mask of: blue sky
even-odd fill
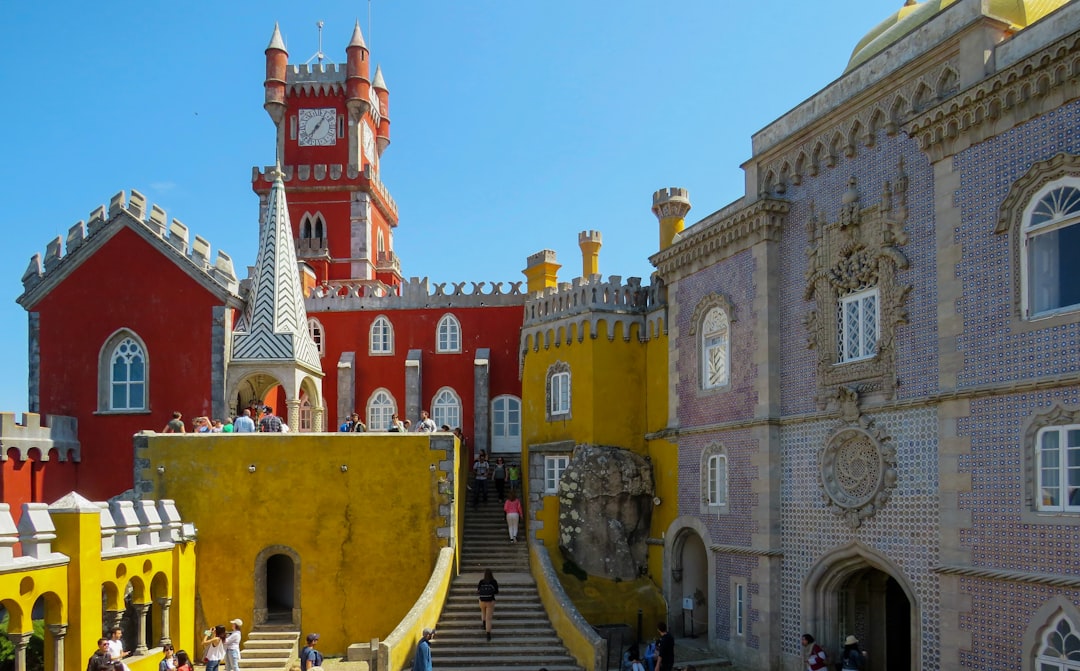
[[[428,276],[434,281],[518,281],[528,255],[544,248],[557,251],[562,280],[581,274],[577,233],[588,228],[602,231],[601,274],[648,277],[659,234],[650,208],[652,191],[672,185],[690,189],[693,222],[739,197],[744,187],[741,163],[750,157],[750,135],[839,76],[858,38],[902,5],[902,0],[758,0],[736,3],[725,0],[379,0],[361,1],[75,2],[0,2],[0,48],[2,89],[0,163],[0,229],[7,232],[0,250],[0,351],[5,352],[0,389],[0,411],[26,410],[27,313],[15,303],[29,258],[119,190],[135,188],[234,259],[239,273],[255,259],[258,205],[250,186],[251,167],[273,162],[274,128],[263,108],[264,49],[278,20],[294,64],[305,62],[317,51],[316,21],[325,21],[323,50],[329,59],[342,63],[354,20],[359,19],[375,63],[381,64],[389,90],[392,143],[382,157],[381,178],[397,201],[402,219],[394,240],[404,276]]]

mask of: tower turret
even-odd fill
[[[685,217],[692,207],[689,198],[687,189],[682,188],[671,187],[656,191],[653,195],[652,211],[659,220],[659,249],[663,250],[671,246],[675,240],[676,235],[684,229],[685,223]]]
[[[286,111],[286,77],[288,58],[288,53],[276,22],[269,45],[265,51],[266,61],[265,98],[264,107],[276,125],[280,128]]]
[[[380,156],[390,143],[390,127],[388,97],[389,93],[383,77],[380,64],[377,68],[372,86],[376,93],[379,104],[379,121],[377,131],[377,141],[378,151]]]
[[[369,51],[364,41],[361,29],[357,20],[349,45],[346,49],[347,56],[346,63],[347,68],[346,83],[346,105],[355,121],[364,113],[364,104],[370,104],[370,91],[371,85],[369,76],[370,72],[369,67],[370,62]]]
[[[602,237],[600,231],[589,230],[579,232],[579,245],[582,255],[582,277],[586,278],[599,273],[598,262],[599,250],[602,245]]]
[[[527,289],[530,293],[542,291],[546,288],[553,288],[557,286],[557,272],[561,266],[556,261],[556,253],[551,250],[542,250],[527,257],[527,267],[522,271],[527,279]]]

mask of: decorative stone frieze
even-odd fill
[[[911,285],[901,285],[896,278],[897,271],[908,268],[908,260],[900,249],[908,241],[903,226],[907,216],[906,196],[907,179],[901,159],[894,182],[885,182],[880,202],[867,208],[861,206],[855,178],[851,178],[839,216],[834,223],[822,222],[820,209],[813,211],[808,221],[808,238],[805,300],[816,300],[816,306],[803,320],[808,332],[808,346],[818,352],[818,407],[824,409],[835,396],[835,387],[858,382],[862,391],[880,391],[891,400],[895,390],[895,335],[897,326],[907,322],[907,313],[904,307]],[[867,287],[876,287],[878,291],[878,312],[876,354],[868,358],[840,363],[839,301],[845,294]]]

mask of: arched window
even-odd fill
[[[386,247],[384,234],[382,230],[379,230],[377,236],[377,252],[381,253],[384,252]]]
[[[727,386],[730,378],[730,321],[727,313],[722,307],[714,307],[708,311],[701,327],[701,359],[702,363],[701,382],[703,389],[712,389]]]
[[[546,379],[546,417],[548,421],[558,421],[570,419],[571,397],[570,386],[571,382],[570,369],[568,363],[557,361],[548,368]]]
[[[372,394],[367,404],[367,426],[370,431],[386,431],[390,426],[392,418],[396,411],[396,403],[392,395],[386,389],[378,389]]]
[[[1080,639],[1070,621],[1062,614],[1057,621],[1047,629],[1042,641],[1036,661],[1036,668],[1040,671],[1080,671]]]
[[[323,327],[317,319],[313,318],[309,318],[308,323],[308,328],[309,334],[317,349],[319,356],[321,357],[325,355],[324,342],[324,332]]]
[[[306,213],[302,216],[299,229],[300,239],[320,239],[324,238],[325,226],[322,214],[314,214]]]
[[[390,321],[384,316],[380,316],[376,318],[372,324],[370,332],[370,345],[369,352],[372,354],[392,354],[394,345],[393,336],[393,329]]]
[[[437,328],[437,346],[436,351],[439,353],[456,353],[461,351],[461,342],[460,325],[456,317],[450,313],[442,317],[439,322]]]
[[[444,387],[437,392],[431,404],[431,416],[437,427],[448,426],[452,428],[460,427],[462,414],[461,403],[460,399],[452,388]]]
[[[720,514],[728,512],[729,498],[728,458],[725,450],[721,445],[713,444],[704,450],[701,457],[701,514]]]
[[[871,358],[876,355],[879,329],[879,293],[876,285],[863,288],[840,297],[838,308],[838,350],[840,363],[856,361]]]
[[[144,412],[148,410],[148,358],[144,343],[132,332],[124,328],[115,333],[106,341],[101,350],[99,362],[98,385],[98,412]]]
[[[1025,211],[1021,245],[1021,276],[1027,284],[1022,294],[1026,316],[1039,316],[1080,307],[1080,267],[1075,262],[1080,254],[1080,178],[1067,178],[1043,189]]]
[[[492,402],[491,416],[492,422],[492,452],[509,451],[516,452],[521,450],[521,401],[516,396],[504,395],[495,398]]]

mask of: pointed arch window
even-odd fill
[[[396,402],[393,396],[385,389],[378,389],[370,396],[367,406],[367,426],[370,431],[387,431],[390,427],[393,416],[396,412]]]
[[[703,389],[714,389],[727,386],[730,378],[730,321],[727,313],[722,307],[713,307],[706,315],[701,328],[701,355],[702,364],[701,381]]]
[[[374,355],[381,355],[392,354],[394,349],[394,337],[392,324],[387,317],[380,315],[373,322],[370,331],[370,343],[369,352]]]
[[[1080,308],[1080,267],[1073,261],[1080,256],[1080,178],[1067,178],[1042,190],[1026,210],[1023,224],[1021,250],[1021,276],[1026,284],[1022,292],[1025,316],[1037,317]]]
[[[324,342],[324,330],[322,325],[317,318],[309,318],[308,323],[308,328],[309,334],[317,349],[319,356],[322,357],[325,355]]]
[[[300,237],[303,239],[316,239],[320,240],[325,237],[325,225],[324,220],[321,214],[314,214],[306,213],[301,217],[300,230]]]
[[[98,390],[98,412],[119,413],[145,412],[149,410],[148,395],[148,383],[149,361],[144,343],[132,331],[122,329],[112,335],[104,344],[99,355]]]
[[[456,317],[450,313],[442,317],[439,322],[437,328],[437,353],[459,353],[461,350],[461,341],[460,324]]]
[[[1036,667],[1038,671],[1080,671],[1080,637],[1069,620],[1063,614],[1052,626],[1048,628],[1042,640],[1039,653],[1036,659]]]
[[[444,387],[437,392],[431,404],[431,416],[437,427],[448,426],[452,428],[461,427],[462,415],[461,399],[451,387]]]

